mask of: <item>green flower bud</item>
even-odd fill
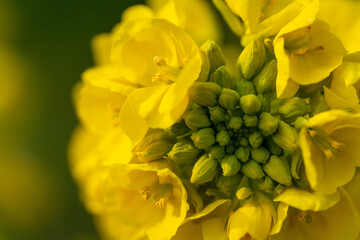
[[[273,115],[274,115],[278,114],[278,110],[284,100],[285,99],[281,99],[275,98],[277,99],[272,100],[270,105],[271,105],[270,109],[271,109],[270,113]]]
[[[229,110],[235,110],[237,105],[238,105],[240,97],[238,93],[234,90],[225,88],[224,87],[219,98],[219,105]]]
[[[252,81],[244,79],[237,81],[236,86],[236,91],[239,93],[240,97],[243,96],[250,94],[256,94],[255,87]]]
[[[217,133],[216,137],[216,141],[218,142],[220,146],[226,146],[230,141],[230,137],[227,131],[223,130],[222,130],[218,133]]]
[[[218,179],[216,184],[219,189],[223,192],[227,194],[231,194],[232,192],[236,190],[236,188],[239,184],[241,180],[241,179],[240,175],[226,176],[221,175]]]
[[[261,107],[261,103],[257,97],[253,94],[247,94],[249,95],[242,96],[240,99],[240,103],[241,107],[244,112],[245,113],[251,115],[256,113],[260,111]]]
[[[197,104],[201,106],[212,107],[216,106],[217,105],[218,97],[219,97],[222,90],[222,89],[218,84],[210,82],[195,82],[189,90],[189,95],[192,100]]]
[[[185,112],[184,119],[186,124],[190,129],[195,130],[202,128],[211,126],[211,122],[209,119],[208,114],[206,109],[201,107],[199,108],[195,108],[186,113]]]
[[[208,80],[210,72],[210,64],[209,59],[206,53],[202,51],[200,51],[201,56],[202,60],[202,62],[200,74],[198,79],[196,80],[199,82],[204,82]]]
[[[278,130],[272,137],[275,143],[280,147],[287,150],[293,151],[297,149],[298,147],[298,135],[295,129],[288,124],[282,121],[280,121],[279,125]]]
[[[265,192],[269,193],[272,192],[275,186],[275,182],[269,177],[265,175],[264,179],[256,180],[252,180],[251,183],[252,188],[256,190]]]
[[[291,180],[290,167],[287,161],[284,159],[274,155],[272,155],[269,160],[268,163],[263,166],[263,168],[266,174],[278,183],[289,186],[292,184]]]
[[[252,148],[256,148],[260,146],[263,141],[263,136],[258,132],[253,132],[253,133],[249,135],[249,142]]]
[[[202,44],[200,48],[208,57],[210,65],[210,74],[212,73],[221,66],[225,65],[225,58],[223,53],[219,46],[213,41],[212,40],[208,40],[203,44]]]
[[[265,148],[261,146],[260,147],[253,149],[251,149],[251,158],[256,161],[260,163],[265,164],[269,158],[270,154],[270,152]]]
[[[246,114],[243,116],[244,124],[247,127],[256,127],[258,123],[258,119],[256,115],[248,115]]]
[[[179,141],[175,143],[175,144],[171,150],[168,154],[168,157],[173,161],[180,164],[194,163],[198,158],[202,151],[194,146],[194,145],[190,140],[184,139],[180,139]]]
[[[262,94],[258,94],[257,97],[261,103],[261,110],[259,111],[264,112],[270,112],[271,107],[270,102],[268,96]]]
[[[243,164],[240,170],[243,174],[251,179],[260,179],[264,177],[265,175],[260,164],[250,159],[250,160]]]
[[[296,150],[292,156],[291,167],[291,176],[296,179],[300,179],[299,172],[300,172],[300,168],[303,162],[303,158],[300,150]]]
[[[250,148],[248,147],[239,147],[237,150],[236,148],[235,155],[239,160],[243,162],[247,162],[249,160],[250,154]]]
[[[249,43],[244,49],[241,53],[238,59],[236,64],[238,72],[243,74],[242,75],[247,79],[252,79],[261,69],[265,62],[267,57],[265,47],[262,41],[255,39],[255,40]]]
[[[223,158],[222,158],[220,162],[224,177],[225,176],[232,176],[238,173],[240,169],[241,165],[241,164],[237,158],[233,155],[227,155]]]
[[[226,121],[226,119],[227,111],[223,108],[219,106],[215,106],[217,107],[209,108],[210,115],[210,119],[214,124],[221,122]]]
[[[229,144],[231,145],[226,146],[226,153],[229,154],[233,154],[235,152],[235,148],[233,144]]]
[[[260,118],[258,127],[265,136],[267,136],[271,135],[276,132],[277,129],[279,124],[278,119],[273,116],[269,113],[265,112],[262,112],[259,117]]]
[[[186,125],[184,121],[181,121],[181,122],[173,124],[173,125],[165,129],[164,129],[167,134],[174,138],[178,137],[182,137],[183,136],[191,131]]]
[[[210,77],[210,81],[215,83],[219,85],[220,87],[224,88],[235,89],[236,85],[236,80],[234,76],[233,76],[227,71],[225,66],[220,66]]]
[[[133,151],[136,153],[136,152],[140,152],[146,148],[150,145],[157,142],[171,141],[171,138],[166,132],[162,131],[156,131],[152,133],[143,138],[139,143],[134,149]]]
[[[215,159],[222,159],[225,155],[225,148],[223,146],[215,145],[216,146],[212,146],[209,152],[209,156]]]
[[[247,138],[245,137],[241,137],[243,138],[240,138],[239,142],[241,146],[245,147],[248,146],[249,142]]]
[[[265,145],[268,150],[270,150],[271,154],[276,155],[281,155],[283,151],[282,148],[279,147],[274,141],[272,137],[273,136],[268,136],[270,137],[267,137],[265,141]]]
[[[239,130],[241,127],[243,123],[243,122],[242,118],[237,116],[233,116],[233,118],[232,116],[229,122],[229,128],[233,129],[235,131]]]
[[[203,128],[198,131],[193,133],[191,137],[192,141],[193,141],[195,146],[200,149],[206,149],[214,144],[215,144],[215,133],[213,129],[211,128]]]
[[[200,184],[212,181],[214,179],[218,172],[218,162],[214,159],[205,154],[204,155],[200,157],[198,161],[195,164],[193,168],[192,173],[190,180],[191,184],[192,183]]]
[[[263,67],[260,72],[253,80],[257,93],[265,93],[270,92],[275,90],[275,83],[277,75],[277,64],[276,60],[272,60]]]
[[[306,125],[308,121],[306,118],[302,117],[299,117],[295,120],[294,127],[297,131],[299,131],[303,128],[302,127]]]
[[[151,134],[145,137],[138,145],[134,150],[134,152],[138,157],[139,161],[144,162],[148,162],[160,159],[164,157],[171,149],[173,145],[169,135],[162,131],[158,131],[156,132]]]
[[[244,200],[253,194],[252,190],[250,189],[252,188],[246,187],[241,187],[236,193],[236,195],[237,199],[242,200]]]
[[[293,98],[284,99],[281,105],[278,109],[278,112],[281,116],[284,121],[290,123],[295,121],[297,117],[303,116],[309,113],[311,109],[311,108],[309,104],[307,104],[305,100],[297,97],[291,97]]]
[[[277,196],[283,192],[284,192],[286,188],[282,185],[280,184],[279,184],[274,188],[273,192],[275,196]]]

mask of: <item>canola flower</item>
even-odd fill
[[[347,53],[343,44],[344,36],[336,36],[329,25],[318,17],[322,2],[314,0],[276,1],[213,0],[214,5],[223,16],[230,28],[240,39],[243,49],[236,61],[232,63],[236,70],[235,75],[225,63],[225,56],[213,33],[206,30],[201,33],[204,41],[199,44],[199,37],[189,25],[189,16],[195,12],[188,7],[189,1],[149,1],[149,7],[142,5],[132,7],[124,12],[121,23],[115,27],[112,33],[98,36],[93,41],[97,65],[83,73],[83,81],[75,90],[75,102],[81,125],[75,132],[71,144],[70,163],[73,174],[81,189],[81,195],[89,211],[94,214],[103,239],[140,239],[161,240],[202,239],[206,240],[329,239],[357,240],[360,236],[359,183],[359,148],[360,120],[358,91],[359,83],[359,52]],[[208,6],[197,17],[209,18]],[[198,21],[211,24],[211,20],[202,19]],[[202,1],[196,1],[195,5],[202,6]]]

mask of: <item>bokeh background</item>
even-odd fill
[[[56,239],[93,240],[98,239],[91,217],[85,210],[79,198],[77,188],[71,177],[67,162],[67,145],[73,129],[77,122],[72,103],[72,87],[80,79],[80,73],[92,65],[90,41],[93,36],[102,32],[109,32],[115,24],[120,21],[121,13],[128,6],[144,2],[139,0],[64,0],[60,1],[44,0],[0,0],[0,240],[23,240]]]

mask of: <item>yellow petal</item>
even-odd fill
[[[358,104],[354,104],[353,102],[349,102],[348,100],[343,98],[333,91],[328,88],[324,86],[324,99],[331,109],[339,109],[348,108],[352,109],[356,112],[360,112],[360,105]]]
[[[260,0],[251,1],[249,0],[226,0],[226,2],[231,10],[240,17],[244,21],[246,28],[250,29],[249,30],[249,34],[255,31],[260,19],[261,9],[261,4]]]
[[[277,220],[273,225],[270,234],[273,235],[278,233],[281,231],[283,223],[285,220],[286,219],[289,206],[290,205],[288,205],[284,203],[280,202],[277,208]]]
[[[121,17],[122,23],[124,23],[136,20],[143,19],[152,19],[156,16],[154,16],[154,12],[148,6],[139,4],[140,5],[135,5],[128,8],[123,12]]]
[[[225,226],[226,218],[220,217],[213,217],[215,218],[210,218],[203,221],[202,227],[203,237],[204,240],[226,240],[228,239],[227,234],[225,230]]]
[[[91,43],[93,57],[96,65],[99,66],[109,64],[111,63],[110,58],[110,53],[112,45],[113,39],[113,35],[108,33],[104,33],[96,35],[92,40]]]

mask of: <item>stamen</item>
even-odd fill
[[[167,64],[166,60],[164,58],[157,56],[156,57],[155,55],[154,60],[155,65],[162,67],[160,66],[166,66]]]
[[[297,217],[299,221],[303,223],[315,225],[316,223],[315,219],[312,217],[308,211],[301,211],[298,215]]]
[[[148,186],[144,186],[146,187],[142,187],[139,191],[139,193],[144,200],[148,200],[151,196],[151,194],[150,187]]]
[[[160,198],[156,200],[155,205],[155,206],[159,208],[163,208],[164,207],[166,202],[165,199],[166,198]]]

